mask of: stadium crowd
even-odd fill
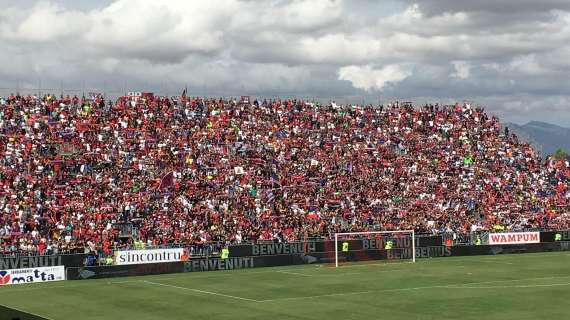
[[[245,103],[235,100],[148,96],[140,97],[121,97],[114,103],[99,97],[91,98],[11,95],[0,100],[0,252],[66,252],[86,248],[108,252],[123,241],[118,225],[130,223],[135,237],[150,245],[172,245],[269,240],[291,241],[305,237],[327,236],[340,231],[414,229],[418,232],[432,233],[539,228],[559,229],[570,228],[570,166],[567,160],[550,158],[546,161],[481,108],[467,104],[411,106],[407,103],[395,103],[382,106],[352,106],[324,105],[296,100],[265,100]]]

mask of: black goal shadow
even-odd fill
[[[48,319],[35,315],[22,311],[13,309],[6,306],[4,306],[0,305],[0,319],[3,320],[46,320]]]

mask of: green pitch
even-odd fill
[[[455,319],[570,319],[570,253],[543,253],[536,254],[441,258],[420,260],[416,263],[347,265],[337,269],[312,265],[288,267],[178,274],[96,280],[56,282],[33,285],[6,286],[0,288],[0,304],[51,319],[137,319],[271,319]]]

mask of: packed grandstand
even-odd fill
[[[463,234],[479,230],[570,229],[570,166],[567,159],[542,158],[526,143],[520,141],[482,108],[466,104],[413,106],[408,103],[393,103],[385,105],[340,105],[293,100],[208,99],[185,97],[162,97],[145,94],[121,97],[116,102],[106,101],[100,95],[91,98],[11,95],[0,99],[0,252],[46,253],[91,250],[108,254],[114,246],[129,246],[135,238],[150,246],[248,242],[261,240],[292,241],[310,237],[329,237],[336,232],[412,229],[419,233],[438,234],[448,232]],[[131,237],[124,238],[124,226],[128,224]]]

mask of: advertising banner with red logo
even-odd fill
[[[492,245],[521,244],[540,243],[540,232],[517,232],[515,233],[489,233],[489,244]]]
[[[44,282],[57,281],[65,280],[65,266],[54,266],[52,267],[43,267],[19,269],[0,270],[0,285],[7,285],[20,284]]]
[[[188,251],[184,248],[173,248],[169,249],[156,249],[138,250],[116,251],[115,254],[114,264],[117,265],[142,264],[186,261],[188,258]]]

